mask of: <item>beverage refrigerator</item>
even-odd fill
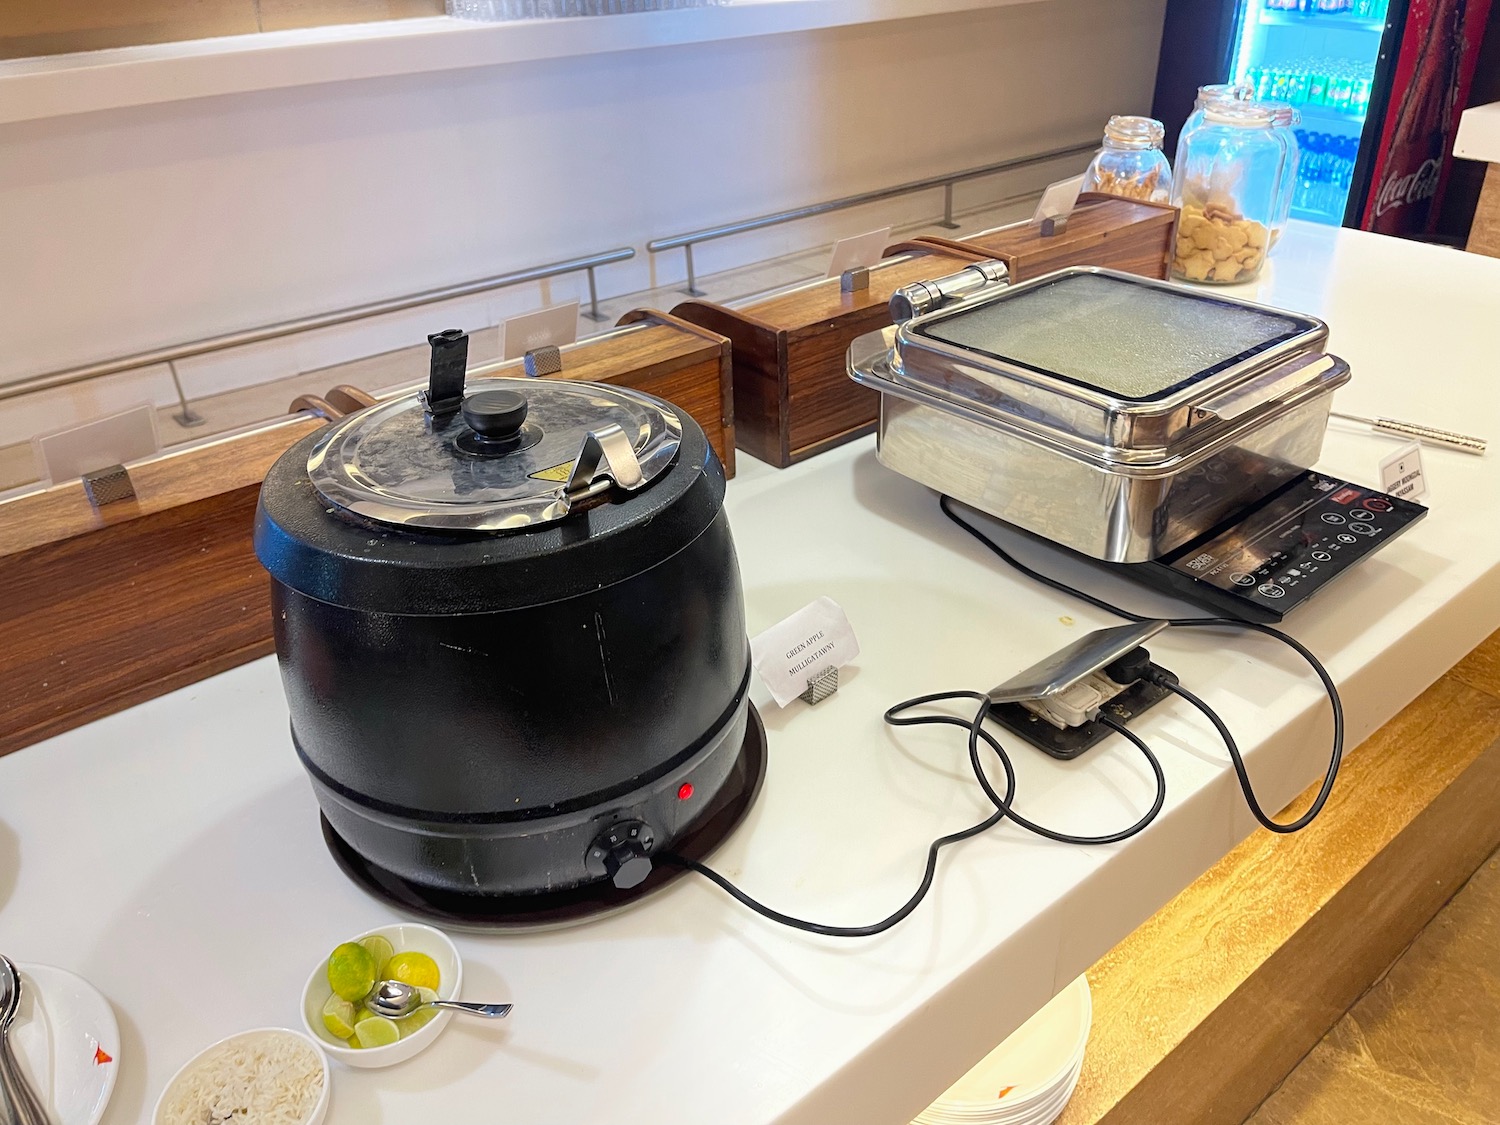
[[[1297,132],[1301,156],[1292,214],[1296,218],[1413,237],[1429,235],[1438,215],[1460,111],[1465,104],[1491,0],[1168,0],[1153,112],[1173,136],[1190,110],[1197,86],[1238,81],[1253,89],[1257,99],[1292,103],[1301,117]]]

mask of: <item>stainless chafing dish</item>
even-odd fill
[[[856,381],[881,392],[877,455],[886,466],[1032,532],[1104,561],[1139,562],[1162,555],[1257,501],[1317,461],[1334,390],[1350,378],[1346,363],[1323,352],[1328,327],[1314,318],[1100,268],[1069,268],[1009,287],[977,266],[892,297],[899,326],[861,337],[849,348],[849,372]]]

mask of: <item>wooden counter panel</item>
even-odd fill
[[[1151,1125],[1163,1121],[1240,1125],[1500,842],[1500,640],[1496,634],[1346,758],[1337,787],[1317,824],[1291,837],[1257,831],[1090,969],[1095,1021],[1079,1087],[1060,1120],[1061,1125]],[[1309,804],[1314,786],[1278,818],[1284,819]]]
[[[246,433],[225,436],[197,445],[174,449],[130,467],[130,477],[137,494],[134,500],[123,500],[96,510],[90,503],[80,480],[18,495],[0,503],[0,558],[161,512],[209,495],[257,484],[283,451],[324,424],[323,420],[309,415],[293,417]]]
[[[0,713],[0,755],[272,651],[268,579],[253,554],[250,535],[259,482],[0,559],[0,630],[6,638],[0,668],[7,703]]]

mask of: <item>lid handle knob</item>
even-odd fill
[[[629,492],[639,488],[646,482],[632,443],[621,426],[615,422],[586,433],[572,471],[564,488],[565,494],[575,502],[585,495],[594,495],[608,487],[610,481]]]
[[[463,420],[475,433],[479,445],[493,447],[498,452],[514,445],[519,437],[529,409],[526,398],[520,393],[504,390],[488,390],[469,395],[463,400],[461,409]]]
[[[428,336],[431,351],[429,383],[425,396],[424,408],[429,417],[435,420],[443,420],[457,412],[463,402],[463,394],[467,365],[468,335],[455,327]]]

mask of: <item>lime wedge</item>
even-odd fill
[[[376,966],[376,981],[387,979],[385,975],[386,967],[394,952],[391,942],[383,936],[376,934],[359,939],[358,943],[371,953],[375,960]]]
[[[327,977],[333,994],[351,1002],[359,1002],[370,992],[376,981],[376,967],[375,958],[370,951],[358,943],[347,942],[338,946],[328,958]]]
[[[400,1037],[400,1032],[395,1022],[384,1017],[372,1016],[360,1020],[355,1027],[354,1037],[359,1046],[366,1049],[390,1045],[398,1041]]]
[[[338,1039],[347,1040],[355,1032],[356,1010],[354,1003],[337,995],[329,997],[322,1010],[322,1017],[325,1028]]]
[[[437,1009],[427,1008],[418,1011],[412,1015],[395,1021],[401,1038],[405,1038],[418,1030],[432,1020],[438,1013]]]
[[[429,1008],[423,1008],[407,1017],[396,1020],[401,1037],[405,1038],[427,1024],[439,1014],[437,1009]],[[424,1003],[438,999],[437,993],[429,989],[419,988],[418,993]]]
[[[393,979],[417,988],[437,990],[440,986],[440,971],[435,961],[428,955],[414,951],[403,951],[392,956],[386,967],[386,979]]]

